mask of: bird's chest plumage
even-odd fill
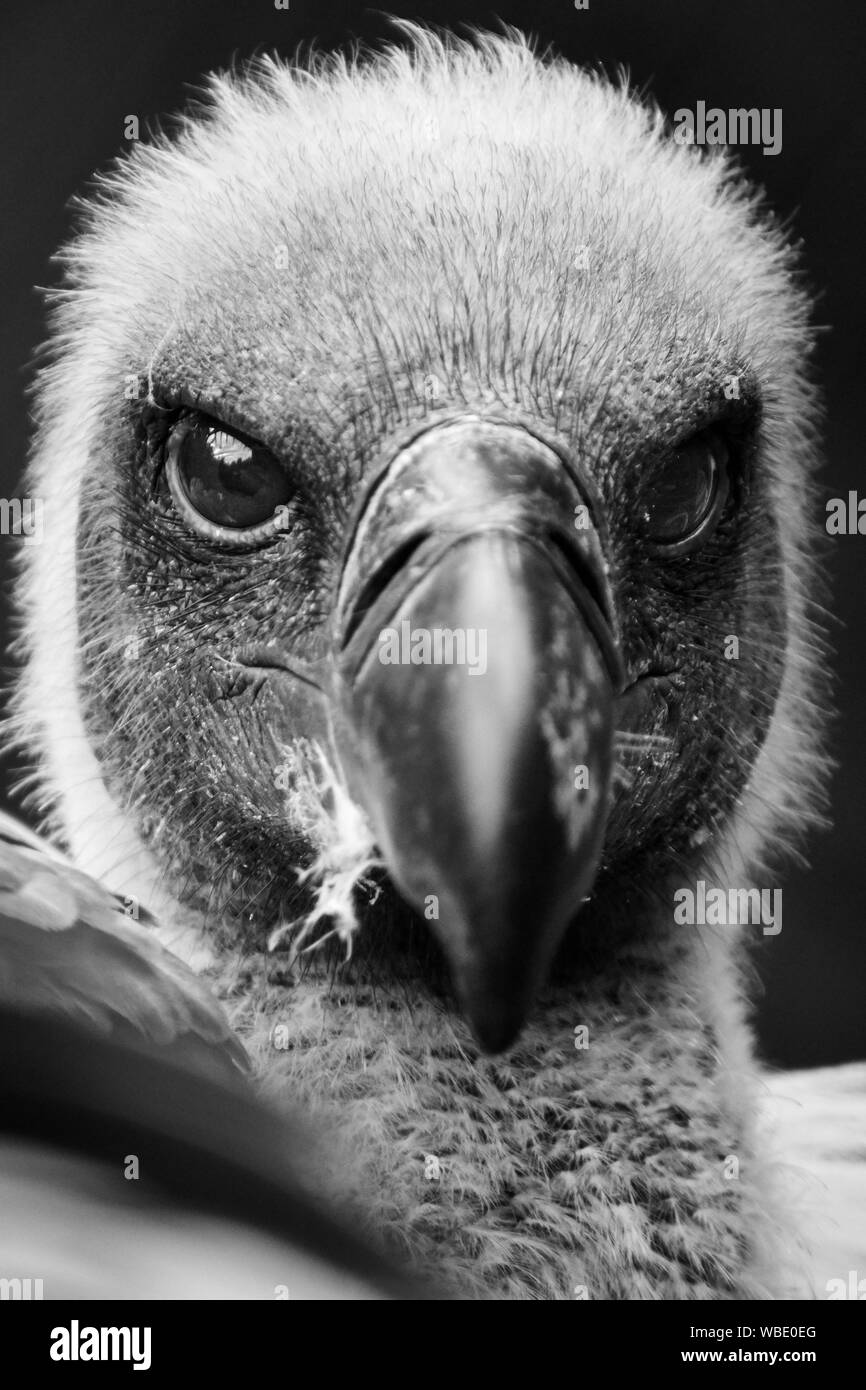
[[[256,1060],[263,1092],[278,1103],[300,1104],[314,1113],[324,1135],[315,1181],[415,1264],[465,1296],[519,1298],[713,1298],[761,1296],[753,1268],[760,1225],[751,1153],[751,1122],[743,1075],[733,1087],[712,1023],[696,1028],[696,1012],[707,1008],[693,954],[664,963],[651,951],[637,953],[581,986],[551,986],[519,1044],[504,1059],[481,1058],[465,1026],[417,981],[362,983],[351,975],[261,987],[262,959],[249,960],[224,978],[233,1016]]]

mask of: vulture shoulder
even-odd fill
[[[247,1084],[248,1056],[207,984],[152,938],[148,913],[132,921],[120,902],[13,818],[0,812],[0,1114],[0,1272],[30,1290],[10,1297],[146,1299],[370,1299],[438,1296],[389,1261],[370,1237],[330,1214],[312,1192],[318,1136],[304,1120],[267,1109]]]
[[[789,1298],[866,1298],[866,1062],[766,1075],[762,1110],[767,1149],[777,1167],[778,1184],[799,1232],[788,1284]],[[855,1285],[864,1279],[861,1292],[851,1295],[851,1272],[856,1272]]]
[[[157,1045],[180,1064],[203,1067],[222,1076],[249,1071],[249,1061],[220,1004],[206,982],[154,938],[149,911],[132,900],[117,898],[14,818],[0,812],[0,1003],[20,1012],[63,1016],[94,1032]]]

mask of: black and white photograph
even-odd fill
[[[630,1350],[645,1370],[705,1361],[825,1363],[852,1323],[817,1303],[866,1300],[866,736],[866,472],[864,468],[864,25],[853,7],[796,0],[545,0],[541,5],[362,5],[340,0],[9,0],[0,19],[3,173],[0,514],[0,1301],[47,1305],[41,1323],[4,1309],[23,1364],[61,1375],[104,1361],[160,1377],[200,1364],[168,1343],[190,1302],[535,1301],[652,1304],[659,1338]],[[283,1338],[302,1325],[291,1309],[244,1312],[236,1338]],[[574,1314],[591,1354],[610,1341],[586,1306]],[[201,1312],[224,1330],[236,1313]]]

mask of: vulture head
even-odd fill
[[[270,1093],[302,1101],[333,1136],[323,1187],[465,1295],[611,1298],[763,1297],[779,1290],[771,1173],[755,1136],[755,1083],[743,980],[747,946],[762,926],[677,921],[677,890],[777,888],[777,860],[821,810],[822,759],[813,712],[822,682],[806,521],[815,440],[808,303],[787,238],[729,158],[677,145],[659,112],[603,78],[535,55],[519,36],[446,42],[412,28],[410,46],[355,63],[333,58],[298,70],[268,58],[218,79],[172,134],[135,147],[99,185],[65,254],[28,490],[44,500],[45,544],[28,548],[20,585],[24,662],[14,708],[17,733],[36,762],[39,809],[81,869],[157,914],[162,939],[215,981]]]

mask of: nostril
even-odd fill
[[[398,573],[405,568],[414,554],[429,537],[431,533],[426,529],[412,535],[399,545],[373,573],[361,587],[357,597],[349,612],[341,642],[341,650],[345,650],[365,616]]]
[[[551,526],[546,529],[545,538],[553,549],[553,561],[578,605],[604,656],[615,689],[621,689],[624,681],[624,673],[621,656],[616,638],[612,596],[605,579],[600,554],[596,558],[560,528]]]
[[[547,537],[564,561],[572,576],[577,579],[583,590],[591,599],[608,622],[612,620],[610,598],[593,562],[573,540],[557,528],[548,528]]]

